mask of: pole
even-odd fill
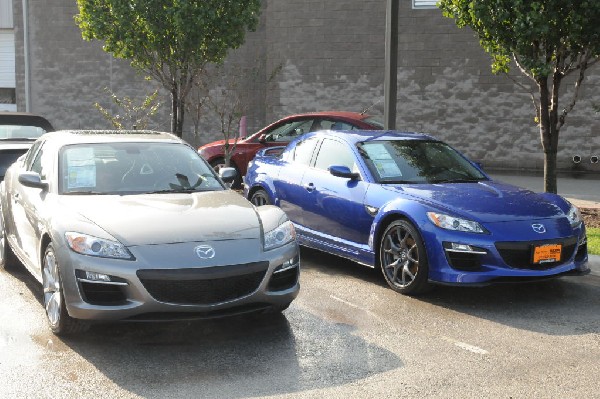
[[[398,55],[398,32],[399,4],[399,0],[387,0],[386,11],[385,51],[385,70],[384,93],[384,125],[385,129],[392,130],[396,128],[397,81]]]

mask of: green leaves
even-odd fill
[[[510,65],[510,56],[517,56],[521,64],[533,78],[550,76],[556,68],[566,68],[587,49],[596,57],[600,54],[600,3],[593,0],[441,0],[438,4],[444,16],[454,18],[458,27],[470,27],[478,35],[482,48],[492,56],[492,69],[495,73],[508,72]]]

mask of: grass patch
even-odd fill
[[[588,253],[595,255],[600,255],[600,228],[587,228],[587,239]]]

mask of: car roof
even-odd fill
[[[310,136],[329,137],[337,137],[351,144],[355,144],[359,142],[395,140],[438,140],[430,135],[424,133],[410,132],[404,132],[392,130],[341,130],[323,130],[316,132],[307,134],[306,137]]]
[[[31,126],[35,126],[39,127],[43,129],[47,132],[51,132],[55,130],[54,129],[50,122],[45,118],[39,115],[34,114],[30,113],[18,112],[0,112],[0,125],[12,125]]]
[[[43,136],[46,141],[50,141],[60,145],[90,143],[130,142],[162,142],[185,143],[182,139],[170,133],[147,130],[62,130],[57,132],[48,133]]]
[[[348,118],[358,120],[362,120],[371,117],[371,115],[361,113],[357,112],[343,111],[319,111],[315,112],[310,112],[294,114],[286,116],[280,119],[284,119],[300,117],[320,116],[321,117],[337,117]]]

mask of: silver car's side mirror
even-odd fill
[[[233,182],[237,174],[236,168],[230,167],[219,168],[219,176],[225,183],[229,183]]]
[[[24,172],[19,175],[18,180],[23,186],[35,188],[46,189],[48,188],[48,183],[44,182],[41,178],[39,174],[35,172]]]

